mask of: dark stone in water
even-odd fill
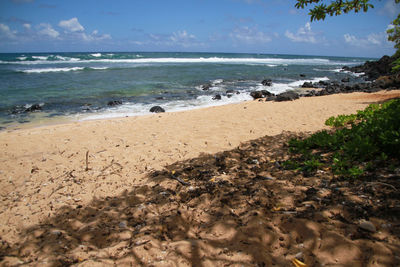
[[[24,110],[25,113],[32,112],[34,112],[42,110],[42,108],[40,104],[34,104]]]
[[[123,104],[122,103],[122,101],[118,100],[113,100],[111,101],[110,101],[106,104],[109,106],[115,106]]]
[[[296,92],[292,91],[287,91],[289,92],[280,93],[282,94],[277,95],[275,101],[279,102],[284,101],[291,101],[299,98],[299,96]]]
[[[350,78],[348,77],[346,77],[342,79],[341,82],[346,83],[350,82]]]
[[[201,87],[203,91],[205,91],[209,90],[212,86],[213,85],[209,83],[207,84],[201,86],[203,87]]]
[[[260,83],[264,86],[272,86],[272,80],[270,79],[265,79]]]
[[[215,100],[221,100],[222,98],[220,94],[215,95],[212,99]]]
[[[166,111],[162,108],[163,107],[158,106],[153,106],[150,110],[150,112],[157,113],[161,113]]]
[[[306,76],[307,75],[303,74],[298,75],[303,78],[306,77]]]

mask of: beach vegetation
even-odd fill
[[[372,104],[363,110],[351,115],[341,115],[336,117],[332,117],[327,120],[326,124],[332,126],[333,130],[324,130],[317,132],[306,138],[294,138],[289,141],[289,149],[292,155],[291,159],[283,163],[284,168],[301,171],[308,175],[314,173],[319,169],[325,170],[330,169],[336,175],[351,178],[355,178],[380,168],[386,168],[394,170],[400,166],[399,162],[400,158],[400,116],[400,99],[394,99],[381,104]]]

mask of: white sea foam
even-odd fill
[[[85,69],[82,67],[73,67],[71,68],[48,68],[34,69],[22,70],[22,72],[27,73],[42,73],[57,72],[61,72],[76,71]]]
[[[243,92],[240,94],[235,94],[230,97],[226,96],[222,96],[221,100],[212,100],[213,96],[209,95],[198,96],[196,99],[188,100],[180,100],[172,101],[162,104],[157,104],[164,108],[168,112],[176,112],[201,108],[213,106],[219,106],[228,104],[239,103],[245,101],[252,100],[252,98],[248,92]],[[150,108],[156,104],[128,103],[127,103],[120,106],[105,109],[99,111],[95,113],[88,114],[84,114],[84,113],[76,115],[76,119],[81,120],[91,120],[100,119],[121,117],[132,116],[137,116],[150,114]]]
[[[291,87],[299,87],[301,86],[306,82],[316,83],[320,81],[326,81],[330,79],[327,77],[318,77],[316,78],[304,80],[300,80],[292,82],[288,84]]]
[[[299,80],[287,83],[279,83],[273,82],[271,86],[264,86],[260,84],[250,89],[258,91],[265,90],[275,94],[279,94],[287,91],[296,89],[300,87],[306,82],[316,83],[320,81],[326,81],[330,79],[327,77],[318,77],[316,78],[303,80]]]
[[[91,55],[91,56],[96,57],[100,57],[103,55],[100,53],[94,53],[92,54]]]
[[[356,77],[359,77],[365,75],[365,73],[363,72],[358,73],[349,71],[348,70],[344,70],[340,68],[331,70],[330,71],[334,72],[343,73],[350,74]]]
[[[48,57],[49,56],[32,56],[33,59],[35,59],[43,61],[47,61]]]
[[[108,67],[92,67],[89,69],[98,70],[105,70],[110,68]]]

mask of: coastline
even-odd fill
[[[245,142],[265,136],[275,136],[285,132],[301,133],[312,132],[325,128],[324,123],[328,117],[343,114],[350,114],[365,108],[368,104],[400,96],[400,90],[393,90],[374,93],[355,93],[310,97],[303,97],[294,101],[282,102],[247,101],[241,103],[169,113],[162,113],[132,117],[83,121],[24,129],[0,132],[1,191],[0,231],[2,240],[13,246],[24,241],[21,235],[26,229],[39,225],[66,207],[85,207],[95,200],[112,198],[122,195],[134,186],[155,185],[145,177],[152,171],[160,171],[166,166],[177,162],[191,159],[203,154],[211,154],[232,149]]]

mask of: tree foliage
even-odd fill
[[[370,0],[330,0],[332,1],[324,0],[296,0],[295,7],[299,9],[303,9],[309,6],[311,6],[309,14],[312,21],[317,20],[324,20],[328,14],[330,16],[335,16],[349,13],[349,12],[353,11],[357,13],[361,11],[363,12],[367,12],[369,8],[375,8],[370,2]],[[400,71],[400,13],[396,19],[392,22],[387,31],[388,36],[388,40],[394,42],[394,46],[397,50],[394,56],[396,59],[393,64],[393,71]],[[395,0],[395,3],[400,3],[400,0]]]
[[[353,11],[356,13],[361,12],[359,11],[367,12],[369,8],[375,7],[369,3],[369,0],[359,0],[345,1],[341,0],[331,1],[330,4],[325,4],[326,1],[322,0],[297,0],[295,7],[299,9],[303,9],[309,5],[313,5],[313,8],[311,8],[309,14],[311,18],[311,21],[318,20],[323,20],[327,17],[325,15],[334,16],[350,13],[348,12]],[[396,2],[400,1],[400,0],[396,0]]]

